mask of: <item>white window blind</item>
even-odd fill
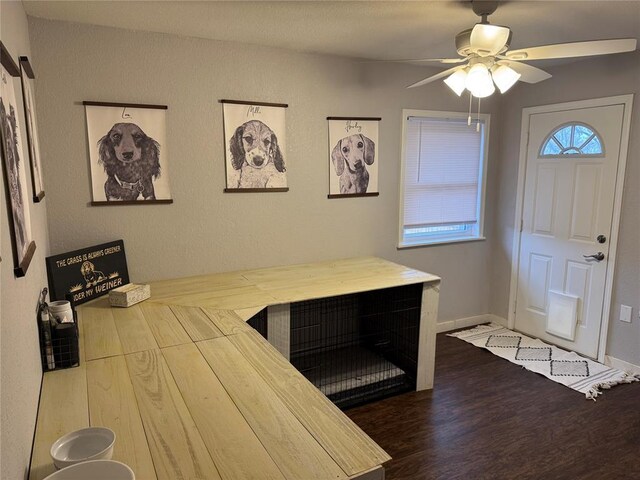
[[[404,216],[403,220],[405,228],[468,224],[473,225],[479,222],[479,208],[484,148],[484,123],[478,132],[474,126],[468,126],[466,118],[442,118],[408,117],[405,132],[405,141]]]

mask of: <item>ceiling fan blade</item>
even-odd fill
[[[426,78],[405,88],[413,88],[421,86],[439,79],[447,76],[451,74],[461,67],[454,67],[449,69],[448,69],[430,77]]]
[[[431,59],[409,59],[387,60],[377,60],[365,61],[362,63],[407,63],[430,62],[436,62],[444,64],[454,64],[461,63],[467,61],[467,58],[435,58]]]
[[[552,75],[536,67],[523,63],[512,61],[498,61],[498,65],[504,65],[509,67],[521,75],[519,80],[526,83],[537,83],[552,77]]]
[[[619,39],[588,41],[569,43],[546,45],[510,51],[506,53],[506,57],[511,60],[537,60],[602,55],[626,52],[635,50],[637,45],[637,40],[633,38],[628,38],[624,39]]]
[[[511,32],[508,27],[479,23],[474,26],[471,32],[470,39],[470,44],[474,52],[481,56],[495,55],[503,49],[509,40]]]

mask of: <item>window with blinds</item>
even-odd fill
[[[410,111],[404,110],[404,123],[401,213],[401,219],[399,246],[412,246],[482,238],[482,227],[485,168],[489,126],[489,114],[482,115],[469,126],[467,122],[467,115],[452,112]]]

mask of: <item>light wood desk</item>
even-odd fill
[[[151,283],[152,298],[128,309],[110,308],[106,297],[78,307],[80,334],[80,367],[44,374],[30,473],[31,480],[41,480],[54,470],[48,449],[58,437],[74,429],[99,425],[113,428],[117,437],[113,458],[131,466],[138,480],[166,479],[283,480],[340,479],[380,480],[384,478],[383,464],[391,458],[358,427],[314,387],[278,351],[244,322],[266,306],[285,316],[291,302],[419,283],[423,285],[417,389],[432,388],[439,278],[376,258],[364,258],[201,276]]]

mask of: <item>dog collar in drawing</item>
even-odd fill
[[[114,177],[118,184],[123,188],[131,190],[135,190],[141,193],[144,191],[144,187],[142,184],[140,179],[136,182],[135,183],[125,182],[120,180],[117,175],[114,174]]]

